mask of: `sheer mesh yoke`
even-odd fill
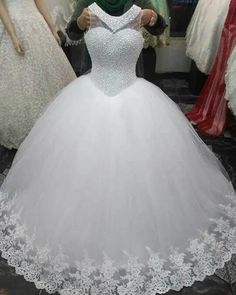
[[[135,76],[135,66],[143,45],[143,39],[139,30],[141,9],[135,5],[121,17],[111,17],[94,4],[89,7],[93,24],[85,37],[93,64],[92,73],[78,78],[65,88],[49,106],[33,128],[19,150],[0,191],[0,253],[16,271],[41,289],[45,288],[48,293],[57,292],[62,295],[147,295],[162,294],[172,290],[178,291],[184,286],[190,286],[197,280],[202,281],[206,276],[211,275],[236,253],[236,204],[235,193],[226,173],[219,161],[203,142],[174,102],[170,99],[156,86]]]
[[[123,15],[119,16],[112,16],[108,14],[104,11],[95,3],[89,7],[90,15],[91,19],[90,30],[95,28],[98,27],[102,27],[107,29],[114,33],[118,31],[119,30],[127,28],[132,29],[138,31],[140,31],[140,26],[142,14],[142,12],[141,8],[135,5],[134,5],[126,12]],[[121,21],[122,18],[122,23]]]
[[[121,91],[134,83],[137,78],[135,69],[138,58],[143,47],[143,38],[140,29],[140,23],[142,12],[141,8],[135,5],[124,14],[118,17],[113,17],[106,13],[95,3],[89,7],[91,18],[91,26],[85,37],[86,42],[92,61],[92,69],[91,78],[94,83],[101,91],[110,96],[116,95]]]

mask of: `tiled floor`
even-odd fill
[[[195,97],[189,92],[188,83],[186,79],[186,75],[180,74],[176,74],[174,75],[162,75],[153,77],[153,82],[159,86],[166,93],[177,103],[183,111],[188,110],[195,101]],[[227,170],[236,188],[236,141],[230,137],[210,138],[202,135],[203,139],[212,149],[218,156]],[[204,280],[204,282],[197,282],[190,288],[185,288],[179,292],[169,292],[168,295],[226,295],[236,295],[236,286],[227,283],[215,275]],[[7,294],[18,295],[35,295],[40,293],[40,291],[36,289],[32,283],[28,283],[20,276],[15,275],[14,270],[8,266],[4,260],[0,260],[0,289],[7,289]],[[14,157],[15,151],[10,151],[0,146],[0,184],[1,184],[6,175]],[[45,295],[47,293],[42,290],[41,295]]]

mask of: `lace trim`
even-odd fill
[[[29,237],[25,227],[19,223],[19,214],[13,214],[12,207],[14,203],[14,198],[10,200],[6,195],[0,193],[0,248],[3,258],[7,259],[9,265],[15,267],[16,273],[24,276],[27,281],[34,282],[37,289],[44,289],[49,293],[58,292],[63,295],[79,295],[83,294],[100,295],[117,294],[121,295],[144,294],[148,295],[159,293],[163,294],[171,289],[178,291],[185,286],[191,286],[196,280],[201,281],[208,275],[212,275],[218,268],[222,268],[225,262],[231,259],[232,254],[236,253],[236,204],[235,195],[227,196],[228,200],[228,205],[219,205],[222,212],[222,217],[218,219],[212,220],[213,226],[212,233],[206,232],[201,233],[200,239],[191,240],[188,248],[185,253],[179,253],[178,249],[172,249],[170,253],[168,261],[161,258],[159,254],[154,252],[149,248],[146,249],[150,257],[145,265],[139,262],[138,258],[127,253],[123,253],[127,256],[127,264],[119,268],[116,267],[114,262],[105,253],[103,263],[100,267],[95,265],[94,261],[85,255],[83,261],[77,262],[73,268],[68,265],[66,257],[61,251],[56,254],[50,252],[48,248],[38,248],[34,246],[34,237]]]
[[[115,17],[108,14],[104,11],[94,2],[94,3],[89,6],[89,10],[94,14],[100,18],[113,32],[116,32],[124,27],[128,24],[132,22],[140,13],[141,12],[141,8],[134,4],[131,8],[122,15],[120,16]],[[122,18],[122,23],[121,21]]]

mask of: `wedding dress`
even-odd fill
[[[216,57],[220,42],[221,33],[226,19],[229,7],[230,0],[199,0],[197,6],[187,30],[186,37],[186,54],[193,60],[194,60],[199,70],[204,73],[208,75],[212,67]]]
[[[14,49],[10,36],[0,20],[0,144],[10,148],[18,148],[21,143],[29,132],[40,115],[46,106],[58,93],[63,88],[76,78],[75,74],[66,57],[62,50],[58,45],[43,17],[38,10],[35,4],[34,0],[5,0],[4,2],[9,13],[16,30],[17,35],[25,50],[25,56],[19,56]]]
[[[169,289],[178,290],[214,273],[217,268],[222,268],[236,250],[236,203],[234,190],[223,167],[215,156],[202,141],[176,105],[156,86],[135,75],[135,66],[143,45],[143,38],[140,31],[141,9],[135,5],[120,17],[111,17],[94,2],[89,8],[92,19],[92,25],[85,38],[93,63],[92,71],[69,84],[50,105],[38,121],[18,151],[8,175],[1,188],[0,214],[0,249],[10,265],[15,267],[17,273],[24,275],[25,279],[35,283],[36,287],[52,293],[57,291],[61,294],[141,294],[166,293]]]

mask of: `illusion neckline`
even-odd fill
[[[91,6],[95,6],[104,16],[116,19],[121,19],[121,18],[126,16],[132,12],[134,8],[135,7],[138,5],[133,4],[128,10],[121,15],[119,16],[114,16],[106,12],[95,2],[92,4],[91,5]]]

